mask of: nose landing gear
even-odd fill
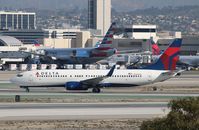
[[[27,93],[28,92],[30,91],[28,87],[25,88]]]
[[[20,88],[23,88],[27,91],[25,92],[30,92],[29,88],[28,87],[20,86]]]

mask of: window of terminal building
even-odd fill
[[[35,21],[34,23],[35,19],[35,16],[33,15],[29,15],[29,29],[35,29]]]
[[[12,18],[12,14],[8,14],[7,17],[7,27],[8,29],[12,29],[12,20],[13,22]]]
[[[1,29],[6,29],[6,14],[1,14]]]
[[[132,32],[130,33],[135,32],[141,32],[139,33],[148,32],[156,32],[156,29],[145,29],[139,28],[141,29],[137,28],[139,29],[127,28],[124,30],[127,32]]]
[[[133,29],[133,32],[156,32],[156,29]]]
[[[23,15],[23,29],[28,29],[28,15]]]
[[[18,28],[17,25],[18,27],[17,19],[17,15],[15,13],[14,18],[14,25],[13,25],[15,30],[16,29]]]
[[[18,29],[22,29],[22,20],[21,22],[22,18],[22,15],[18,15]]]

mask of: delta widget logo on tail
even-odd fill
[[[182,39],[175,39],[170,45],[164,52],[160,57],[158,61],[156,63],[149,66],[144,69],[148,69],[163,70],[170,70],[172,71],[176,69],[176,64],[179,59],[179,55],[180,49],[182,43]]]

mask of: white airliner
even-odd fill
[[[179,59],[178,56],[180,48],[182,41],[181,39],[175,39],[173,43],[169,46],[161,56],[157,62],[142,69],[135,69],[117,70],[114,65],[110,70],[37,70],[24,72],[19,74],[11,79],[11,83],[12,82],[29,91],[29,87],[64,87],[68,90],[87,90],[91,88],[94,93],[100,93],[100,88],[105,87],[127,87],[143,85],[159,82],[166,80],[170,78],[175,74],[174,70],[175,70],[177,60]]]

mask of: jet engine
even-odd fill
[[[75,82],[66,82],[65,85],[66,90],[88,90],[88,87],[85,87],[81,82],[77,82],[73,81]]]

